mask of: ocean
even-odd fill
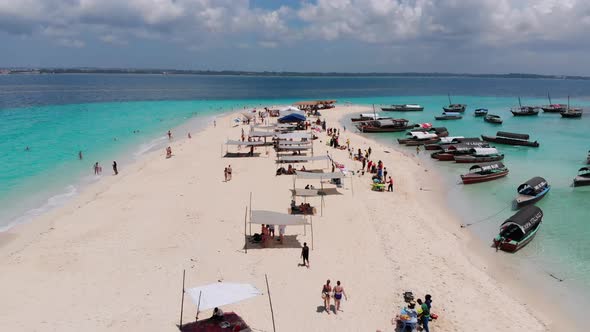
[[[491,241],[501,222],[514,213],[509,207],[516,194],[517,186],[533,176],[544,176],[552,187],[551,192],[538,205],[545,213],[542,229],[533,242],[510,258],[516,262],[532,262],[541,270],[558,276],[574,287],[590,288],[590,223],[590,207],[585,204],[590,190],[569,186],[578,169],[584,165],[589,147],[590,112],[580,119],[562,119],[559,114],[541,114],[535,117],[512,117],[509,108],[518,104],[517,97],[521,97],[523,104],[539,105],[548,103],[546,96],[549,91],[554,102],[565,103],[569,94],[573,105],[590,106],[590,81],[574,80],[397,77],[274,77],[139,75],[76,75],[0,75],[0,209],[0,230],[30,219],[68,200],[86,185],[101,178],[93,175],[92,166],[97,161],[103,166],[103,176],[110,174],[111,161],[117,160],[120,170],[146,152],[161,148],[166,144],[165,132],[188,121],[205,126],[216,115],[229,111],[264,105],[286,105],[298,100],[329,99],[360,104],[419,103],[426,107],[424,112],[398,114],[414,122],[428,122],[447,127],[453,136],[493,135],[499,130],[530,134],[532,139],[540,142],[540,148],[497,146],[506,156],[504,162],[511,171],[508,177],[494,182],[465,186],[458,184],[459,174],[467,172],[468,165],[431,161],[428,155],[421,157],[442,174],[449,189],[442,194],[464,223],[480,222],[470,228],[485,241]],[[469,104],[463,120],[435,122],[434,117],[448,101],[448,92],[454,102]],[[472,115],[475,108],[488,108],[490,113],[502,116],[505,123],[498,127]],[[381,141],[400,149],[395,141],[401,134],[375,134]],[[80,150],[84,159],[77,158]]]

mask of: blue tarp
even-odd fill
[[[278,122],[283,123],[301,122],[306,121],[306,117],[303,115],[293,113],[295,114],[290,114],[285,116],[278,119]]]

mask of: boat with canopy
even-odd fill
[[[542,222],[543,214],[541,209],[533,205],[530,205],[522,209],[502,223],[499,234],[494,238],[493,242],[494,248],[509,252],[515,252],[522,248],[527,244],[532,241],[538,231]]]
[[[503,122],[502,118],[500,116],[492,114],[488,114],[484,117],[484,121],[489,123],[498,124],[502,124]]]
[[[357,124],[357,128],[362,132],[370,133],[381,132],[398,132],[407,130],[416,127],[413,125],[408,125],[409,120],[403,119],[394,119],[390,118],[386,119],[362,122]]]
[[[529,141],[530,136],[527,134],[512,133],[508,132],[498,131],[496,136],[491,136],[481,135],[482,139],[485,141],[497,143],[501,144],[514,145],[537,147],[539,146],[539,143],[536,141],[533,142]]]
[[[424,107],[420,105],[416,104],[395,104],[388,107],[382,107],[380,108],[384,111],[391,112],[395,112],[395,111],[399,112],[418,111],[423,111]]]
[[[438,120],[455,120],[462,119],[462,115],[460,113],[454,112],[443,112],[442,115],[438,116],[435,116],[435,119]]]
[[[463,184],[471,184],[490,181],[498,179],[507,175],[509,171],[502,162],[492,162],[490,163],[483,163],[475,165],[469,168],[469,173],[460,176]]]
[[[574,187],[586,186],[590,185],[590,168],[586,167],[583,167],[579,169],[578,174],[574,179],[573,184]]]
[[[467,105],[465,104],[459,104],[453,103],[451,99],[450,94],[448,94],[449,105],[445,107],[443,107],[443,111],[446,112],[457,112],[462,113],[466,111]]]
[[[476,109],[474,112],[474,116],[479,117],[487,115],[488,111],[488,109]]]
[[[517,189],[518,194],[515,200],[517,209],[523,207],[527,205],[533,204],[542,199],[549,191],[551,187],[544,178],[537,176],[530,179],[524,183],[520,185]]]
[[[504,154],[501,154],[496,148],[492,147],[474,147],[476,148],[471,148],[468,155],[455,155],[454,159],[456,163],[476,163],[489,162],[500,161],[504,159]]]

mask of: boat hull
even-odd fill
[[[425,110],[424,109],[424,107],[410,108],[400,108],[386,107],[382,107],[381,110],[387,112],[412,112],[416,111],[416,112]]]
[[[503,122],[503,120],[502,119],[494,118],[484,118],[484,121],[489,123],[498,124],[502,124]]]
[[[515,200],[516,202],[516,206],[517,208],[521,208],[525,206],[533,204],[541,200],[549,192],[550,188],[550,186],[547,187],[547,188],[537,195],[536,196],[522,195],[518,195]]]
[[[357,128],[362,132],[365,133],[373,133],[394,132],[399,132],[414,128],[414,126],[396,127],[385,128],[379,127],[358,126]]]
[[[454,156],[454,159],[456,163],[478,163],[487,162],[500,161],[504,159],[504,155],[502,154],[503,155],[493,156],[474,156],[470,155],[464,156]]]
[[[410,140],[404,143],[406,146],[418,146],[423,145],[436,143],[436,142],[440,141],[440,138],[432,138],[434,139],[424,140]]]
[[[533,240],[540,227],[540,223],[536,228],[521,241],[494,241],[494,246],[498,249],[508,252],[513,253],[521,249]]]
[[[443,111],[448,112],[458,112],[462,113],[465,112],[465,107],[457,108],[453,108],[443,107]]]
[[[522,140],[514,139],[506,137],[491,136],[481,135],[482,139],[485,141],[509,145],[516,145],[534,147],[539,147],[539,143],[537,142],[533,142]]]
[[[431,157],[440,161],[450,161],[454,160],[454,155],[451,153],[437,152],[435,152],[431,154]]]
[[[458,120],[463,118],[460,116],[435,116],[435,120]]]
[[[501,178],[505,176],[509,173],[509,169],[504,171],[498,172],[496,173],[483,175],[477,174],[469,174],[461,175],[461,177],[463,184],[471,184],[492,181]]]
[[[573,185],[574,187],[589,186],[590,186],[590,178],[578,176],[574,179]]]
[[[523,112],[511,111],[511,113],[515,116],[536,116],[540,113],[538,111],[530,112]]]
[[[542,109],[544,113],[560,113],[566,110],[565,108],[540,108]]]
[[[561,113],[561,117],[564,118],[580,118],[582,117],[582,113]]]

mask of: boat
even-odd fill
[[[443,112],[441,116],[435,116],[435,119],[438,120],[453,120],[462,119],[462,115],[460,113],[452,112]]]
[[[409,120],[403,119],[394,119],[390,118],[388,119],[377,120],[362,122],[357,124],[357,128],[362,132],[366,133],[387,132],[397,132],[404,131],[411,128],[414,128],[414,125],[408,125]]]
[[[504,154],[499,153],[498,149],[491,147],[478,147],[470,149],[470,154],[466,155],[458,155],[454,156],[455,163],[482,163],[489,162],[500,161],[504,159]]]
[[[391,117],[383,117],[381,116],[377,113],[362,113],[356,118],[351,118],[351,121],[354,122],[358,122],[376,120],[380,120],[391,119]]]
[[[482,139],[485,141],[497,143],[501,144],[514,145],[526,146],[535,147],[539,147],[539,143],[536,141],[532,142],[528,140],[530,135],[524,134],[513,133],[498,131],[496,136],[491,136],[481,135]]]
[[[440,141],[440,137],[436,134],[427,132],[420,131],[416,132],[410,132],[405,135],[410,137],[403,139],[398,139],[398,143],[403,144],[410,146],[413,146],[427,144],[431,144]]]
[[[581,118],[583,113],[583,112],[582,108],[572,107],[570,107],[570,98],[568,95],[568,101],[566,109],[560,113],[563,119],[564,118]]]
[[[499,162],[483,163],[472,166],[469,170],[469,173],[461,175],[461,177],[463,184],[471,184],[489,181],[495,180],[502,177],[506,176],[509,172],[503,163],[498,161]]]
[[[453,161],[456,156],[461,156],[470,154],[473,146],[463,143],[457,144],[452,144],[446,147],[441,151],[432,152],[431,157],[440,161]],[[480,142],[488,146],[488,143]]]
[[[551,187],[544,178],[537,176],[530,179],[524,183],[520,185],[517,189],[518,194],[515,200],[517,209],[527,205],[533,204],[542,199],[549,191]]]
[[[434,144],[426,145],[425,148],[427,150],[443,150],[448,147],[452,145],[461,143],[473,147],[477,147],[485,145],[489,145],[489,143],[483,141],[478,137],[470,137],[456,136],[454,137],[441,137],[440,141]]]
[[[395,104],[388,107],[381,107],[382,110],[388,112],[399,112],[418,111],[423,111],[424,107],[420,105],[416,104]]]
[[[478,117],[487,115],[488,111],[488,109],[476,109],[474,112],[474,116]]]
[[[491,114],[487,114],[484,118],[484,121],[490,123],[498,124],[502,124],[503,120],[502,119],[500,116]]]
[[[448,137],[449,135],[449,133],[446,127],[433,127],[429,129],[430,132],[434,132],[439,138]]]
[[[530,205],[522,209],[502,223],[499,234],[494,238],[493,242],[494,248],[509,252],[515,252],[522,248],[534,238],[542,222],[543,213],[541,209],[533,205]]]
[[[581,118],[583,114],[583,110],[580,108],[569,108],[565,111],[560,113],[563,118]]]
[[[574,179],[573,184],[574,187],[586,186],[590,185],[590,169],[587,167],[584,167],[580,168],[577,175]]]
[[[448,95],[449,105],[445,107],[443,107],[443,111],[446,112],[457,112],[462,113],[466,111],[467,105],[463,104],[458,104],[452,103],[452,101],[449,93]]]
[[[533,116],[538,115],[539,111],[539,108],[535,106],[522,106],[521,102],[520,97],[518,98],[519,102],[519,107],[515,107],[511,109],[511,113],[515,116]]]
[[[549,92],[548,95],[549,105],[545,105],[541,106],[541,109],[546,113],[559,113],[563,112],[567,110],[567,105],[563,104],[553,104],[550,97]]]
[[[586,164],[590,164],[590,151],[588,151],[587,159],[586,160]]]

